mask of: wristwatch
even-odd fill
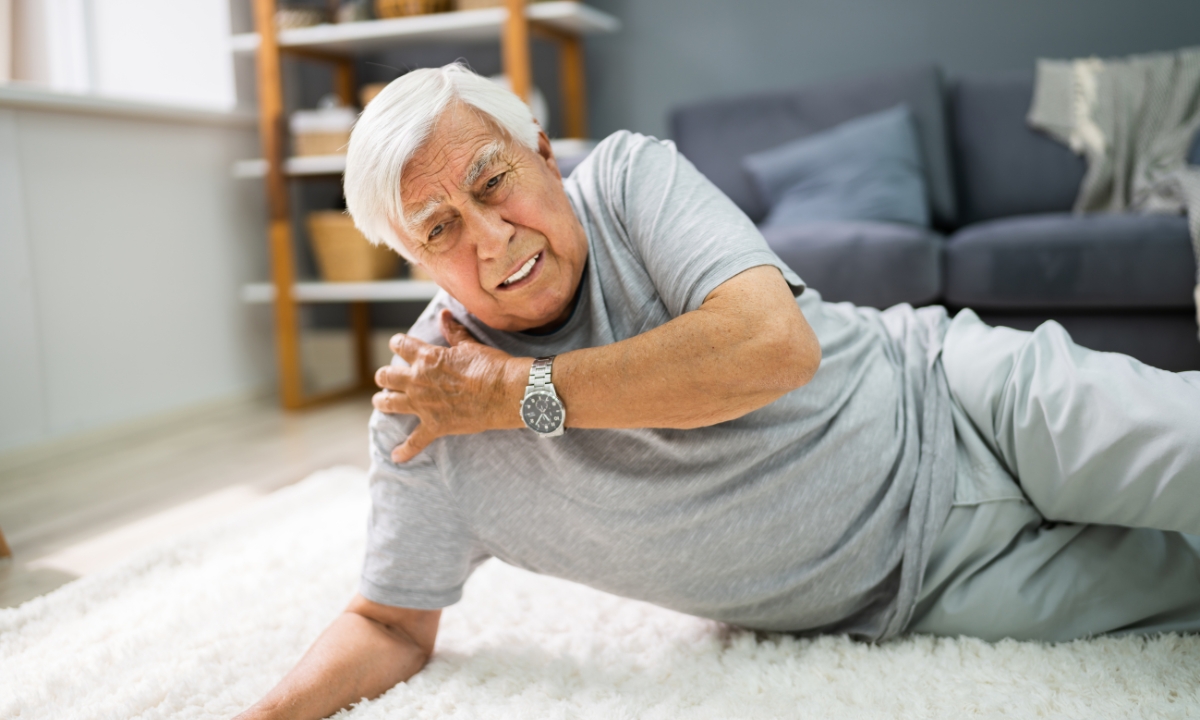
[[[522,419],[527,427],[542,438],[557,437],[563,435],[565,419],[565,409],[551,382],[551,373],[554,356],[536,358],[531,368],[529,380],[520,410]]]

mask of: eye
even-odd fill
[[[445,223],[439,223],[432,228],[429,233],[428,238],[431,240],[442,234],[445,228]]]
[[[485,186],[485,190],[491,190],[498,186],[502,181],[504,177],[507,173],[501,173],[495,176],[494,176],[488,180]]]

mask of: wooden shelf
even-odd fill
[[[339,283],[318,281],[297,282],[293,287],[292,298],[296,302],[319,303],[399,301],[429,301],[435,296],[439,289],[435,283],[428,281],[402,280],[367,282],[343,282]],[[269,282],[247,284],[242,288],[241,297],[244,302],[252,304],[272,303],[275,299],[275,286]]]
[[[284,164],[284,174],[293,177],[333,175],[341,175],[345,169],[346,156],[342,153],[333,155],[299,156],[288,158]],[[585,154],[595,147],[597,141],[568,138],[551,140],[551,147],[556,157],[564,158]],[[258,158],[235,161],[233,168],[233,177],[244,179],[252,179],[265,177],[267,170],[267,163],[265,159]]]
[[[279,31],[278,42],[281,49],[304,50],[342,54],[382,49],[402,42],[406,44],[440,42],[471,42],[498,39],[507,17],[507,9],[500,7],[484,9],[430,14],[399,18],[336,24],[325,24]],[[615,33],[620,27],[620,21],[615,17],[579,2],[558,0],[550,2],[534,2],[527,7],[526,15],[529,20],[572,34]],[[232,36],[230,46],[235,53],[252,53],[257,50],[260,40],[257,32]]]

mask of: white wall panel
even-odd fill
[[[25,108],[7,111],[9,145],[17,147],[16,163],[0,162],[2,168],[19,167],[18,194],[0,180],[0,204],[22,196],[30,295],[10,305],[9,262],[12,228],[6,206],[0,206],[4,217],[0,328],[19,327],[27,336],[31,305],[37,349],[0,355],[7,371],[0,387],[43,387],[40,405],[28,396],[19,407],[0,409],[0,450],[270,387],[271,339],[268,315],[242,305],[237,292],[244,281],[265,277],[264,222],[260,184],[232,179],[230,169],[234,158],[255,156],[254,127],[116,117]]]
[[[18,158],[17,112],[0,108],[0,450],[42,439],[46,431],[40,346],[37,331],[34,279],[27,232]]]

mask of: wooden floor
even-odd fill
[[[153,542],[204,523],[320,469],[336,465],[367,466],[367,422],[371,408],[368,394],[301,413],[284,413],[273,399],[235,401],[84,439],[0,456],[0,523],[15,559],[0,562],[0,607],[10,607],[47,592],[78,576],[104,568]]]

